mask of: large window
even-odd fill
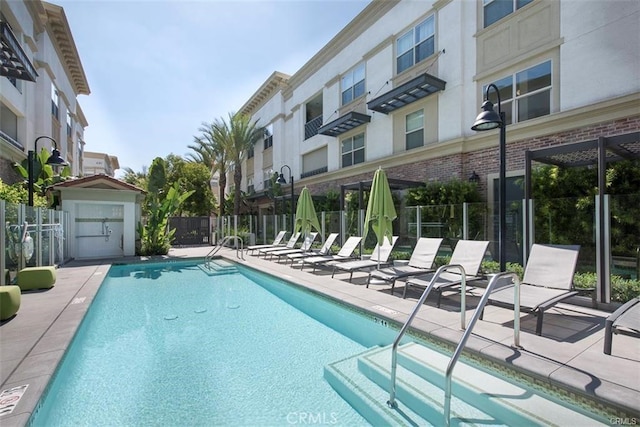
[[[419,147],[424,146],[424,110],[421,109],[406,116],[405,120],[406,124],[405,131],[406,150],[408,150]]]
[[[552,86],[551,61],[547,61],[494,82],[493,83],[499,88],[501,100],[501,110],[505,112],[506,124],[523,121],[550,114],[551,108],[551,90]],[[490,101],[496,104],[498,99],[494,91],[490,89],[489,94]],[[486,85],[482,91],[486,94]]]
[[[484,26],[485,28],[489,26],[503,18],[533,1],[534,0],[483,0],[484,16]]]
[[[268,148],[272,147],[273,143],[273,126],[274,125],[270,124],[264,128],[264,150],[268,149]]]
[[[342,105],[344,105],[363,95],[365,91],[365,68],[364,63],[362,63],[344,75],[341,80]]]
[[[53,116],[57,119],[59,119],[59,94],[55,86],[52,83],[51,88],[51,111]]]
[[[399,37],[396,42],[397,72],[398,74],[430,56],[434,54],[435,44],[435,17],[432,15]]]
[[[67,118],[66,122],[67,134],[68,138],[72,138],[73,120],[72,116],[70,112],[67,112]]]
[[[342,167],[347,167],[356,164],[365,162],[364,132],[341,141],[341,145],[342,163]]]

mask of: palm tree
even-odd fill
[[[239,113],[229,113],[229,121],[226,128],[228,135],[230,160],[234,166],[234,173],[233,177],[234,183],[234,214],[238,215],[240,210],[241,196],[241,188],[242,172],[241,167],[242,163],[246,158],[249,151],[254,145],[264,137],[264,129],[257,125],[257,121],[252,123],[249,116]]]
[[[122,170],[124,170],[125,174],[122,179],[125,182],[136,186],[142,189],[146,190],[147,188],[148,177],[147,172],[147,168],[144,166],[142,172],[135,172],[131,167],[126,167]]]
[[[194,141],[195,145],[189,145],[188,148],[192,149],[195,153],[188,153],[187,157],[195,161],[204,163],[210,168],[212,177],[217,172],[219,175],[219,215],[224,216],[224,206],[226,182],[229,163],[228,147],[229,143],[227,136],[228,135],[226,123],[222,119],[217,119],[211,123],[203,122],[199,130],[202,135],[194,137]]]

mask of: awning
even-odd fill
[[[362,124],[370,122],[372,116],[352,111],[323,126],[318,129],[318,133],[320,134],[332,136],[337,136],[350,130],[362,125]]]
[[[0,75],[17,79],[35,82],[37,75],[34,67],[29,60],[12,31],[9,25],[5,22],[0,22]]]
[[[429,74],[425,73],[372,100],[367,103],[367,107],[371,110],[387,114],[395,110],[425,97],[441,90],[445,89],[446,82]]]

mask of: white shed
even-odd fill
[[[131,256],[135,255],[136,227],[141,218],[141,204],[146,192],[137,187],[106,175],[93,175],[56,184],[49,189],[59,198],[61,209],[69,214],[68,248],[70,257],[78,260]]]

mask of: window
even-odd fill
[[[533,1],[534,0],[483,0],[484,16],[484,26],[485,28],[489,26],[503,18]]]
[[[523,121],[550,114],[551,108],[551,90],[552,86],[551,69],[551,61],[547,61],[499,80],[493,83],[499,88],[501,100],[501,109],[505,114],[506,124]],[[489,90],[489,100],[496,105],[498,99],[495,91]],[[483,93],[486,93],[486,86],[483,86]]]
[[[268,148],[272,147],[273,143],[273,126],[274,125],[270,124],[264,128],[264,150],[268,149]]]
[[[252,145],[247,151],[247,159],[249,159],[253,158],[255,154],[254,152],[254,148]]]
[[[247,180],[247,193],[251,194],[255,193],[255,189],[253,179],[253,177],[248,177]]]
[[[405,139],[406,143],[406,150],[408,150],[419,147],[424,146],[424,110],[421,109],[406,116],[406,135]]]
[[[430,56],[434,54],[435,44],[435,19],[433,14],[419,24],[405,33],[397,39],[396,44],[397,68],[397,73],[400,73]]]
[[[364,146],[364,133],[362,133],[349,138],[342,141],[341,153],[342,157],[342,167],[347,167],[359,163],[363,163],[365,159]]]
[[[66,122],[67,132],[67,136],[70,138],[72,138],[72,129],[73,121],[72,116],[70,112],[67,112],[67,118]]]
[[[342,100],[342,105],[345,105],[364,94],[365,90],[365,68],[364,63],[362,63],[344,75],[341,80]]]
[[[51,86],[51,111],[53,116],[57,119],[59,118],[59,94],[57,90],[53,84]]]

